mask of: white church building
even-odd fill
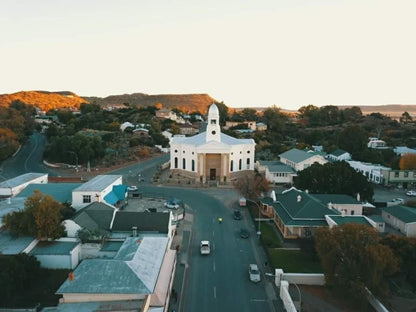
[[[225,182],[231,181],[246,171],[250,171],[254,170],[255,147],[255,143],[253,139],[238,139],[221,133],[219,113],[218,107],[214,104],[209,107],[206,131],[191,137],[172,137],[170,144],[170,169],[172,174],[179,174],[188,178],[195,179],[195,182],[206,183],[210,181]]]

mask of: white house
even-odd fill
[[[390,168],[376,164],[367,163],[358,161],[347,161],[351,167],[355,169],[357,171],[362,173],[370,181],[377,184],[383,184],[384,180],[383,176],[383,172],[392,170]]]
[[[386,142],[377,138],[369,138],[368,147],[369,148],[377,149],[381,149],[386,148]]]
[[[416,154],[416,149],[409,148],[405,146],[398,146],[393,149],[396,155],[402,156],[406,154]]]
[[[328,162],[323,156],[315,152],[311,151],[305,151],[297,149],[292,149],[279,155],[282,163],[287,165],[291,167],[296,171],[300,171],[309,167],[315,163],[324,164]]]
[[[208,181],[227,182],[234,179],[240,174],[245,172],[254,170],[255,143],[253,139],[237,139],[222,133],[221,132],[218,107],[214,104],[209,107],[208,118],[208,122],[206,131],[191,137],[181,137],[175,136],[171,139],[170,158],[171,172],[174,174],[181,174],[198,182],[205,183]]]
[[[33,183],[37,183],[39,184],[44,183],[48,183],[48,174],[42,173],[27,173],[5,181],[0,184],[0,196],[7,197],[14,197],[19,193],[28,185]]]
[[[72,195],[72,206],[77,210],[90,204],[91,203],[96,201],[99,202],[101,201],[106,202],[112,205],[114,204],[113,195],[118,196],[113,193],[113,187],[118,185],[122,185],[122,175],[98,175],[89,181],[80,186],[73,190]],[[109,202],[110,198],[106,196],[109,195],[111,198],[111,202]]]
[[[277,184],[293,184],[293,177],[297,175],[295,170],[292,167],[282,163],[279,161],[256,161],[256,168],[260,173],[264,174],[265,178],[272,183]]]
[[[333,161],[342,161],[351,160],[351,154],[341,149],[338,149],[334,151],[333,152],[328,154],[327,157],[329,159]]]
[[[125,122],[120,125],[120,130],[123,131],[124,131],[128,128],[130,128],[134,129],[135,127],[136,126],[129,122]]]
[[[406,236],[416,236],[416,209],[407,206],[401,205],[386,207],[382,208],[382,217],[386,223],[390,224],[393,227],[402,233]]]

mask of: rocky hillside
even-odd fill
[[[161,107],[170,109],[175,108],[179,109],[184,112],[193,112],[198,111],[203,114],[207,113],[207,109],[211,103],[218,102],[207,94],[172,94],[150,95],[139,93],[133,93],[135,94],[114,95],[103,98],[97,97],[82,97],[92,103],[97,103],[104,107],[115,105],[126,104],[133,106],[143,107],[154,106],[159,103],[163,105]]]
[[[36,91],[22,91],[17,93],[9,94],[4,94],[0,95],[0,106],[8,107],[12,102],[18,100],[26,104],[33,105],[40,108],[42,110],[47,111],[53,109],[65,108],[69,108],[74,107],[79,108],[81,103],[88,103],[88,101],[71,92],[67,91],[58,92]]]

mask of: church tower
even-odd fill
[[[219,121],[220,123],[219,115],[219,111],[217,106],[213,103],[210,107],[208,113],[208,122],[206,132],[206,142],[213,141],[221,142],[221,131]]]

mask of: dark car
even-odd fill
[[[241,228],[240,231],[240,237],[245,239],[249,238],[249,233],[247,229],[243,228]]]
[[[242,216],[240,211],[236,210],[234,210],[234,219],[237,220],[241,220]]]

